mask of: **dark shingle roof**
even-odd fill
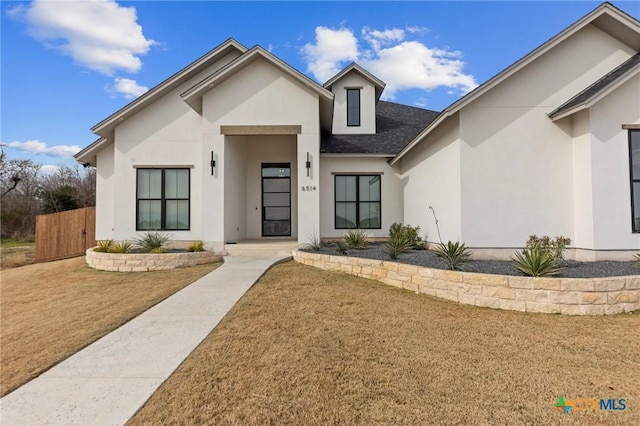
[[[623,76],[630,70],[640,63],[640,53],[638,53],[585,89],[550,113],[548,115],[552,118],[579,105],[584,104],[604,90]]]
[[[361,134],[345,135],[323,135],[321,143],[321,153],[351,153],[374,154],[387,154],[393,157],[399,152],[410,142],[429,124],[438,116],[438,112],[379,100],[376,106],[376,117],[377,133],[365,135]]]

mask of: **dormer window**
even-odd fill
[[[354,126],[360,126],[360,89],[347,89],[347,126],[351,127]]]

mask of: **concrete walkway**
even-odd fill
[[[0,400],[0,425],[120,425],[130,419],[155,391],[216,326],[230,309],[270,266],[288,256],[228,256],[221,267],[180,291],[6,396]]]

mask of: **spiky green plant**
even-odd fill
[[[397,236],[401,236],[409,240],[411,245],[412,249],[420,250],[425,248],[423,239],[419,236],[420,226],[414,227],[410,225],[404,225],[401,223],[393,223],[389,229],[389,235],[391,239]]]
[[[558,261],[562,261],[565,249],[571,243],[571,239],[563,236],[559,236],[553,239],[548,236],[539,237],[535,234],[529,236],[526,246],[527,249],[533,249],[539,252],[544,252]]]
[[[471,259],[471,251],[464,243],[448,241],[446,244],[442,243],[437,245],[435,252],[436,256],[444,260],[448,269],[461,271],[465,269],[464,264]]]
[[[348,254],[348,251],[349,247],[346,243],[342,241],[338,241],[336,244],[336,249],[338,253],[344,255]]]
[[[168,234],[157,232],[146,232],[141,236],[135,239],[134,242],[135,246],[139,247],[143,252],[158,253],[158,249],[164,249],[165,244],[171,240],[171,236]]]
[[[413,248],[414,244],[410,235],[408,235],[401,233],[395,233],[385,244],[385,250],[389,256],[391,260],[396,260],[399,255],[407,252]]]
[[[348,246],[349,248],[358,249],[362,249],[367,247],[368,243],[368,239],[366,233],[364,229],[354,229],[345,233],[343,237],[344,241]]]
[[[114,241],[110,239],[108,240],[100,240],[96,241],[97,246],[94,249],[95,252],[98,252],[105,253],[109,252],[114,243]]]
[[[199,241],[192,243],[187,249],[188,252],[200,252],[205,251],[205,242],[203,241]]]
[[[558,274],[564,269],[559,266],[560,261],[548,252],[531,248],[527,248],[518,253],[516,253],[512,259],[514,267],[527,276],[538,277],[550,277]]]
[[[126,253],[130,252],[133,246],[133,244],[127,241],[122,241],[118,243],[114,243],[109,249],[109,253]]]
[[[319,251],[324,247],[324,243],[321,239],[317,231],[315,229],[310,233],[309,238],[308,248],[314,251]]]

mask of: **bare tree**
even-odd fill
[[[0,161],[0,188],[1,200],[0,235],[18,238],[32,238],[35,233],[35,216],[41,212],[41,202],[39,196],[39,173],[41,166],[30,160],[7,160],[3,152]]]

